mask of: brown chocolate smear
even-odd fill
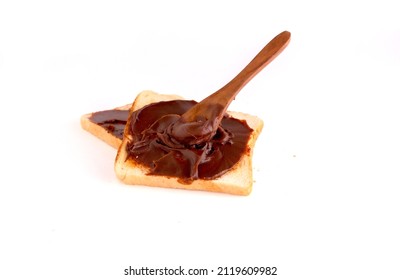
[[[93,122],[107,130],[110,133],[122,140],[124,131],[129,114],[129,110],[119,110],[115,109],[113,110],[109,110],[96,112],[91,115],[89,119]]]

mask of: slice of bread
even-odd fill
[[[234,165],[231,169],[218,178],[210,180],[204,179],[198,179],[194,180],[189,184],[180,182],[179,178],[156,175],[148,175],[148,168],[128,158],[128,154],[126,150],[128,139],[130,137],[129,133],[130,118],[128,118],[122,142],[119,147],[115,162],[115,172],[117,176],[122,182],[132,185],[141,185],[159,187],[209,191],[226,193],[238,195],[247,195],[251,192],[253,183],[252,166],[252,159],[253,151],[257,138],[263,127],[263,121],[257,117],[248,114],[236,112],[228,112],[228,114],[235,118],[246,121],[249,127],[253,129],[248,142],[248,152],[244,154],[239,162]],[[144,91],[139,94],[132,105],[129,115],[144,106],[156,102],[178,99],[182,99],[178,96],[160,95],[156,93],[148,91]],[[114,145],[109,137],[100,136],[99,132],[91,127],[87,130],[108,143]]]

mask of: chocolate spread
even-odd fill
[[[182,182],[189,183],[195,179],[213,179],[217,178],[232,168],[241,158],[244,154],[249,152],[247,143],[253,130],[243,121],[228,116],[224,116],[215,134],[210,137],[209,133],[213,120],[205,124],[200,119],[198,123],[180,124],[179,117],[198,102],[193,101],[175,100],[155,103],[131,113],[130,133],[132,137],[128,142],[127,147],[128,157],[133,160],[150,168],[149,174],[176,177],[180,178]],[[129,112],[128,110],[119,110],[115,109],[93,113],[89,120],[99,125],[118,138],[122,139]]]
[[[110,133],[122,140],[124,131],[129,114],[129,110],[107,110],[93,113],[89,119],[96,124],[101,126],[105,129]]]
[[[150,168],[149,174],[177,177],[183,182],[188,183],[195,179],[213,179],[217,178],[232,168],[241,158],[244,154],[249,152],[248,141],[253,130],[243,121],[228,116],[224,116],[216,132],[210,137],[209,133],[213,120],[201,120],[197,123],[183,124],[179,122],[180,116],[197,103],[196,101],[175,100],[155,103],[144,107],[132,113],[129,130],[132,138],[128,140],[127,147],[128,158]],[[178,139],[172,135],[180,135]]]

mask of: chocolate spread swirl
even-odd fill
[[[226,115],[221,121],[217,130],[213,135],[209,134],[213,120],[199,120],[198,123],[183,124],[179,122],[180,116],[197,103],[194,101],[175,100],[155,103],[144,107],[132,113],[129,130],[132,138],[128,140],[127,147],[128,157],[133,160],[149,168],[149,174],[173,177],[179,177],[181,181],[189,183],[196,179],[213,179],[217,178],[232,168],[241,158],[244,154],[249,152],[247,143],[253,130],[244,121],[233,118]],[[179,139],[173,137],[172,135],[180,135]]]

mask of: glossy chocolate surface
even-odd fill
[[[144,107],[132,113],[129,127],[131,138],[128,142],[127,147],[128,157],[133,160],[150,168],[149,174],[181,178],[182,182],[190,183],[193,179],[213,179],[217,178],[232,168],[241,159],[243,155],[249,152],[248,141],[253,130],[243,121],[228,116],[224,116],[218,127],[217,131],[210,138],[209,131],[213,124],[213,120],[199,120],[193,123],[183,124],[179,122],[180,116],[196,104],[196,101],[175,100],[155,103]],[[182,136],[178,140],[172,136],[178,134]]]
[[[129,110],[115,110],[111,110],[101,111],[93,113],[89,119],[94,123],[101,126],[105,129],[110,133],[122,140],[124,131],[129,114]]]

